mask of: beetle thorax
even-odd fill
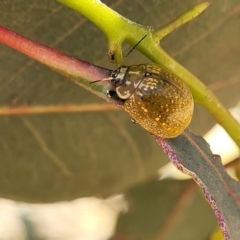
[[[142,83],[144,78],[144,75],[142,71],[140,69],[139,71],[133,70],[133,71],[128,67],[129,68],[123,67],[122,67],[118,69],[118,74],[115,76],[114,81],[116,85],[116,92],[119,98],[125,100],[129,99],[133,95],[136,90],[142,87]]]

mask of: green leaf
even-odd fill
[[[162,140],[156,140],[161,143],[161,144],[171,160],[182,172],[187,173],[192,177],[202,190],[207,200],[214,211],[218,220],[220,227],[230,235],[230,239],[238,239],[240,234],[239,226],[240,212],[240,184],[229,176],[224,169],[221,162],[221,158],[217,155],[213,155],[207,142],[201,137],[196,136],[187,129],[182,135],[174,139]],[[228,239],[225,235],[226,239]]]

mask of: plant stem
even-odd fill
[[[164,68],[170,71],[184,81],[190,89],[193,95],[195,102],[205,107],[220,125],[221,124],[240,148],[240,126],[238,123],[224,107],[214,94],[197,78],[168,55],[158,44],[159,40],[178,27],[195,17],[208,7],[209,2],[204,2],[189,9],[182,14],[169,24],[161,29],[154,31],[151,30],[131,21],[120,15],[104,4],[97,0],[57,0],[60,2],[76,10],[85,16],[102,30],[106,34],[109,44],[111,52],[116,50],[118,57],[115,59],[121,59],[118,61],[122,61],[119,52],[122,42],[124,41],[134,46],[143,36],[147,35],[148,37],[137,46],[137,49],[150,59],[152,61],[157,63]]]
[[[89,84],[89,82],[97,79],[101,79],[107,77],[110,72],[110,70],[91,64],[82,60],[76,59],[72,57],[58,51],[54,49],[29,39],[9,30],[9,29],[0,26],[0,41],[6,45],[46,65],[55,71],[61,74],[66,76],[74,82],[89,91],[101,97],[108,101],[110,100],[106,95],[106,91],[110,86],[109,82],[105,81],[97,84]]]
[[[155,31],[154,34],[154,38],[157,38],[155,39],[160,40],[167,35],[177,28],[181,26],[191,20],[198,16],[201,13],[208,7],[210,3],[208,2],[204,2],[199,4],[198,4],[190,8],[181,14],[176,18],[164,27],[163,27],[160,29]]]

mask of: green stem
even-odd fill
[[[176,18],[164,27],[163,27],[160,29],[155,31],[154,34],[154,38],[158,40],[160,40],[164,37],[170,33],[175,29],[179,27],[184,24],[193,19],[201,13],[208,7],[210,3],[208,2],[204,2],[199,4],[198,4],[190,8],[181,14]]]
[[[97,0],[56,0],[79,12],[91,21],[106,35],[108,41],[109,47],[108,45],[110,60],[111,62],[111,58],[112,54],[118,65],[123,65],[122,50],[122,42],[130,37],[130,41],[134,44],[145,35],[148,30],[144,27],[138,24],[127,19],[116,12],[101,2]],[[130,32],[133,34],[129,35],[129,33]]]
[[[164,68],[167,69],[183,80],[188,86],[192,92],[195,102],[200,104],[208,110],[218,123],[222,125],[240,148],[240,125],[223,106],[214,94],[197,78],[168,55],[158,44],[161,39],[176,28],[200,14],[205,9],[209,6],[209,2],[204,2],[189,9],[182,14],[169,24],[161,29],[154,31],[131,21],[122,16],[104,4],[97,0],[57,0],[60,2],[74,9],[82,14],[100,28],[106,34],[109,44],[109,48],[114,56],[120,65],[123,62],[121,54],[121,46],[124,41],[132,45],[134,45],[145,35],[149,36],[137,46],[137,49],[145,55],[152,61],[157,63]]]

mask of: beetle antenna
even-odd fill
[[[147,36],[146,34],[143,38],[142,36],[142,40],[141,38],[134,47],[127,53],[125,57],[126,57],[139,45]]]
[[[89,82],[89,84],[97,83],[98,82],[111,80],[114,78],[111,77],[107,77],[109,78],[105,78],[98,80],[94,80],[96,81]]]

